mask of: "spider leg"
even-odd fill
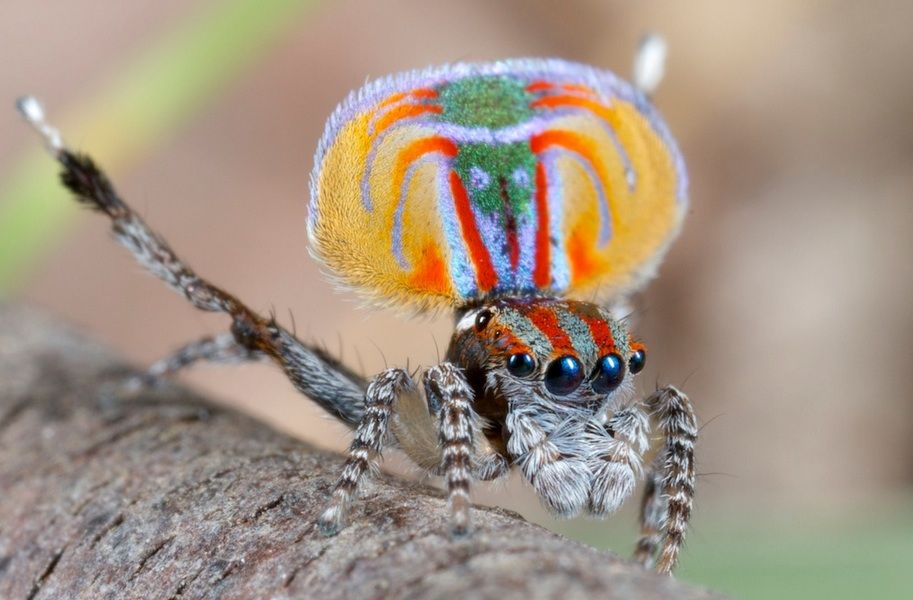
[[[534,405],[515,407],[509,410],[505,423],[510,435],[507,444],[508,453],[518,464],[524,476],[532,485],[543,504],[552,512],[559,516],[568,517],[576,515],[587,505],[592,474],[583,457],[561,452],[552,437],[540,424],[540,409]]]
[[[640,508],[640,517],[641,535],[635,548],[634,560],[646,568],[652,568],[655,563],[656,556],[662,540],[662,528],[667,516],[667,503],[662,493],[663,486],[661,474],[664,455],[658,454],[646,479],[645,487]]]
[[[647,482],[641,516],[642,536],[637,546],[635,558],[648,566],[656,558],[656,570],[661,573],[669,574],[676,565],[679,552],[684,542],[687,525],[691,515],[695,484],[694,447],[697,437],[697,422],[692,403],[685,394],[670,386],[656,391],[645,400],[645,404],[657,420],[664,439],[662,449],[655,459]]]
[[[396,398],[390,426],[398,446],[419,468],[436,475],[444,475],[443,445],[441,438],[443,400],[440,392],[441,384],[430,385],[429,377],[441,381],[458,377],[463,380],[462,372],[449,362],[427,370],[424,376],[424,398],[417,390],[405,391]],[[469,419],[472,424],[471,472],[474,479],[486,482],[508,474],[510,467],[509,461],[484,434],[484,421],[470,404],[465,407],[469,412]],[[469,385],[462,381],[459,386]]]
[[[249,349],[239,344],[232,333],[228,332],[214,336],[208,336],[187,344],[151,365],[145,373],[130,379],[127,383],[128,388],[136,389],[146,387],[154,387],[162,378],[171,376],[178,372],[187,368],[198,362],[204,361],[219,364],[235,364],[244,362],[266,360],[268,356],[261,352]]]
[[[380,454],[388,440],[388,426],[395,402],[398,396],[414,389],[414,384],[409,374],[404,369],[389,369],[372,378],[365,394],[365,410],[348,451],[348,456],[340,476],[336,484],[329,504],[318,519],[318,526],[324,535],[333,536],[345,525],[347,514],[367,473],[376,469]]]
[[[602,517],[614,513],[631,494],[642,472],[641,455],[647,448],[647,418],[641,406],[635,404],[614,413],[604,425],[594,422],[590,435],[594,438],[591,442],[591,452],[588,460],[593,476],[589,493],[588,509],[591,514]]]
[[[442,451],[440,467],[446,485],[451,518],[451,529],[454,535],[463,535],[468,533],[470,525],[470,490],[474,460],[474,439],[480,431],[480,419],[472,408],[473,392],[461,371],[454,364],[444,362],[425,372],[424,381],[428,405],[439,406],[439,440]]]
[[[164,239],[152,230],[116,192],[105,173],[98,168],[89,156],[73,152],[65,146],[58,131],[44,121],[43,109],[34,98],[23,98],[17,103],[21,113],[44,137],[51,153],[62,166],[61,180],[81,203],[110,217],[115,239],[128,249],[142,266],[187,299],[194,307],[205,311],[226,313],[232,320],[230,331],[238,346],[253,354],[261,354],[269,357],[281,367],[296,388],[346,424],[353,426],[359,422],[364,412],[364,380],[320,349],[304,344],[273,320],[261,316],[230,294],[204,280],[177,256]],[[167,363],[162,369],[170,370]]]

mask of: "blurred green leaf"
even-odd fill
[[[871,598],[913,598],[913,497],[908,493],[896,498],[891,497],[826,514],[813,511],[784,508],[775,513],[760,507],[745,507],[742,515],[704,511],[695,519],[676,577],[745,600],[776,598],[786,600],[855,600]],[[629,511],[596,527],[583,521],[559,522],[553,528],[571,537],[601,548],[611,549],[622,555],[629,553],[637,536],[633,511]]]
[[[79,107],[73,107],[61,118],[53,118],[61,112],[50,107],[52,121],[60,127],[66,140],[92,139],[92,154],[111,172],[116,172],[149,152],[217,94],[228,83],[256,63],[280,36],[300,21],[297,17],[317,0],[230,0],[214,3],[203,13],[188,20],[146,49],[104,88]],[[40,148],[36,139],[35,147],[10,174],[0,192],[0,295],[8,293],[25,274],[30,264],[51,247],[77,208],[57,182],[56,165]],[[13,110],[11,97],[8,110]]]

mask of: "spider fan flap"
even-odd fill
[[[417,309],[463,306],[496,296],[560,296],[606,300],[632,292],[653,276],[665,250],[679,229],[687,207],[687,177],[681,154],[660,115],[643,94],[611,73],[556,59],[516,59],[485,63],[462,63],[403,73],[376,80],[355,91],[333,112],[318,148],[311,183],[309,230],[312,253],[329,267],[340,282],[376,302]]]

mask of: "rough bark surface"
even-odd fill
[[[131,371],[110,353],[32,309],[0,306],[0,598],[237,598],[282,597],[347,598],[711,598],[712,594],[645,571],[610,554],[572,542],[500,509],[475,510],[475,534],[458,542],[443,534],[448,515],[439,491],[384,476],[370,486],[355,509],[350,526],[334,539],[322,538],[312,526],[340,468],[340,456],[317,451],[258,422],[205,401],[175,384],[126,399],[112,383]]]

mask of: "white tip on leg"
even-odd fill
[[[25,96],[17,99],[16,104],[18,110],[27,120],[33,123],[43,122],[45,118],[44,108],[38,100],[32,96]]]
[[[667,53],[667,44],[661,36],[652,33],[644,36],[640,43],[634,60],[633,71],[634,86],[649,96],[654,92],[661,82],[665,73],[665,64]]]
[[[63,149],[63,141],[59,131],[55,128],[46,122],[44,109],[41,103],[33,96],[24,96],[16,100],[16,105],[17,109],[26,120],[44,139],[49,149],[52,153],[56,154]]]

